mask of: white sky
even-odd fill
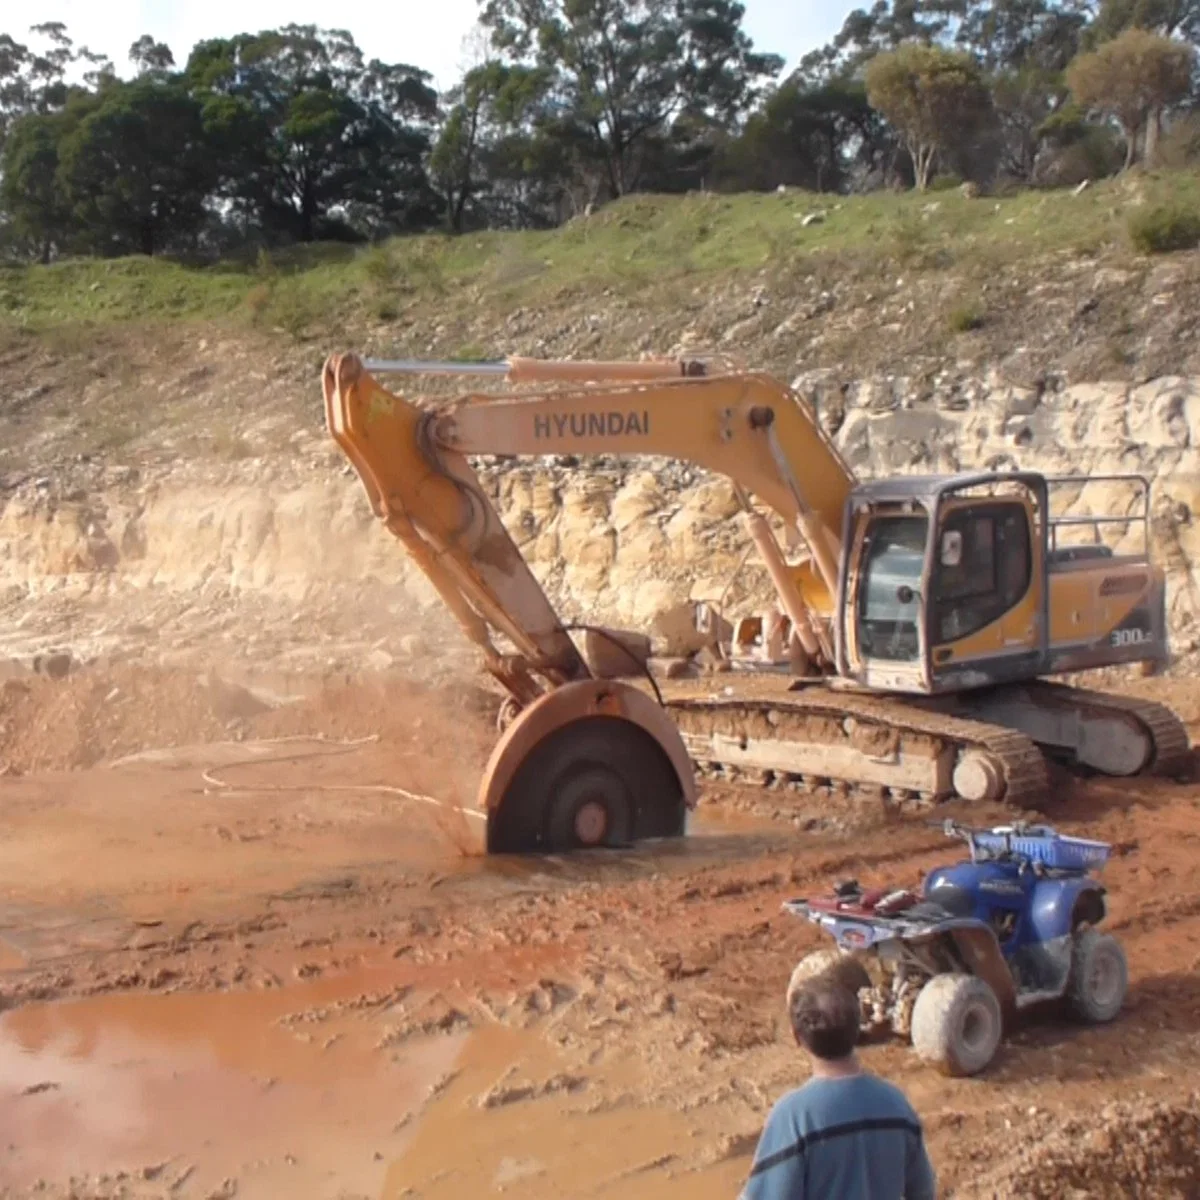
[[[348,29],[366,55],[391,62],[409,62],[432,72],[439,90],[453,85],[463,58],[462,44],[479,11],[478,0],[312,0],[14,0],[0,19],[0,30],[28,44],[28,26],[52,20],[62,21],[75,43],[109,56],[120,75],[128,73],[127,49],[144,32],[169,45],[181,67],[196,41],[277,27],[289,23]],[[828,40],[856,4],[854,0],[743,0],[746,10],[744,26],[758,50],[784,55],[789,70],[804,53]]]

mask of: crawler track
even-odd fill
[[[934,763],[949,754],[970,750],[984,754],[994,764],[1002,781],[998,798],[1017,807],[1034,807],[1043,801],[1049,785],[1047,763],[1038,745],[1025,735],[1001,727],[924,708],[922,704],[814,687],[810,690],[779,694],[769,699],[667,697],[667,707],[701,769],[732,768],[744,778],[749,770],[768,782],[870,791],[911,803],[931,803],[955,794],[946,771],[939,773]],[[787,742],[805,746],[809,752],[793,758],[786,750]],[[759,750],[757,763],[736,752],[745,740],[748,750]],[[771,767],[768,742],[781,749]]]
[[[1139,774],[1160,777],[1176,777],[1190,772],[1193,760],[1192,748],[1186,728],[1178,716],[1164,704],[1140,698],[1039,680],[1032,688],[1062,705],[1078,710],[1088,708],[1122,712],[1128,715],[1149,732],[1154,748],[1152,757]]]
[[[663,688],[666,705],[700,771],[735,782],[799,789],[830,788],[845,793],[864,793],[918,808],[965,796],[954,784],[954,765],[968,755],[984,765],[991,782],[984,793],[964,798],[1001,802],[1018,809],[1044,808],[1050,794],[1050,756],[1033,738],[1006,726],[943,711],[957,702],[952,696],[899,698],[838,690],[817,684],[790,692],[784,679],[717,677],[712,681],[672,682]],[[1190,770],[1192,754],[1186,729],[1172,710],[1156,702],[1040,681],[1027,686],[1041,702],[1078,711],[1115,710],[1127,715],[1152,739],[1153,749],[1140,775],[1178,776]]]

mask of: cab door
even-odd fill
[[[1029,674],[1031,660],[1040,659],[1044,577],[1031,506],[1021,500],[990,500],[953,503],[944,509],[938,535],[928,616],[932,674],[944,686],[956,679],[973,686],[993,679],[1018,678]]]

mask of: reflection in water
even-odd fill
[[[456,1034],[429,1040],[401,1054],[380,1054],[363,1022],[279,1024],[279,1018],[296,1009],[362,991],[362,977],[342,977],[311,988],[221,995],[109,996],[83,1002],[40,1005],[18,1009],[0,1020],[0,1124],[9,1152],[0,1156],[0,1187],[27,1187],[36,1180],[164,1165],[163,1178],[189,1170],[187,1194],[205,1195],[229,1176],[239,1180],[239,1196],[325,1196],[344,1187],[375,1196],[381,1187],[388,1157],[403,1145],[396,1128],[452,1066],[465,1040]]]
[[[269,991],[199,995],[112,995],[79,1002],[31,1005],[0,1017],[0,1128],[8,1152],[0,1155],[0,1189],[125,1170],[152,1179],[165,1195],[203,1198],[235,1179],[238,1200],[326,1200],[334,1196],[396,1200],[410,1189],[427,1200],[517,1193],[527,1200],[591,1197],[662,1200],[685,1187],[689,1200],[715,1200],[737,1193],[745,1166],[735,1160],[699,1170],[693,1165],[720,1130],[704,1130],[701,1114],[641,1108],[628,1099],[640,1090],[642,1065],[632,1054],[580,1069],[534,1033],[497,1025],[391,1044],[387,1016],[402,993],[382,968]]]

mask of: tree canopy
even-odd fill
[[[478,0],[478,21],[461,77],[441,95],[420,65],[366,57],[349,31],[294,24],[171,48],[145,33],[131,45],[120,67],[74,43],[60,22],[0,34],[0,255],[48,261],[61,254],[193,253],[331,239],[361,241],[430,228],[546,227],[635,191],[758,190],[788,186],[842,193],[892,186],[929,187],[937,176],[1040,187],[1151,162],[1173,128],[1172,161],[1195,161],[1200,0],[878,0],[849,12],[836,35],[784,72],[784,59],[751,43],[740,0]]]
[[[936,155],[951,152],[960,141],[970,138],[992,115],[991,97],[978,63],[970,54],[921,43],[906,42],[894,50],[882,52],[871,59],[865,68],[868,102],[890,122],[904,141],[912,162],[918,190],[926,190]]]

